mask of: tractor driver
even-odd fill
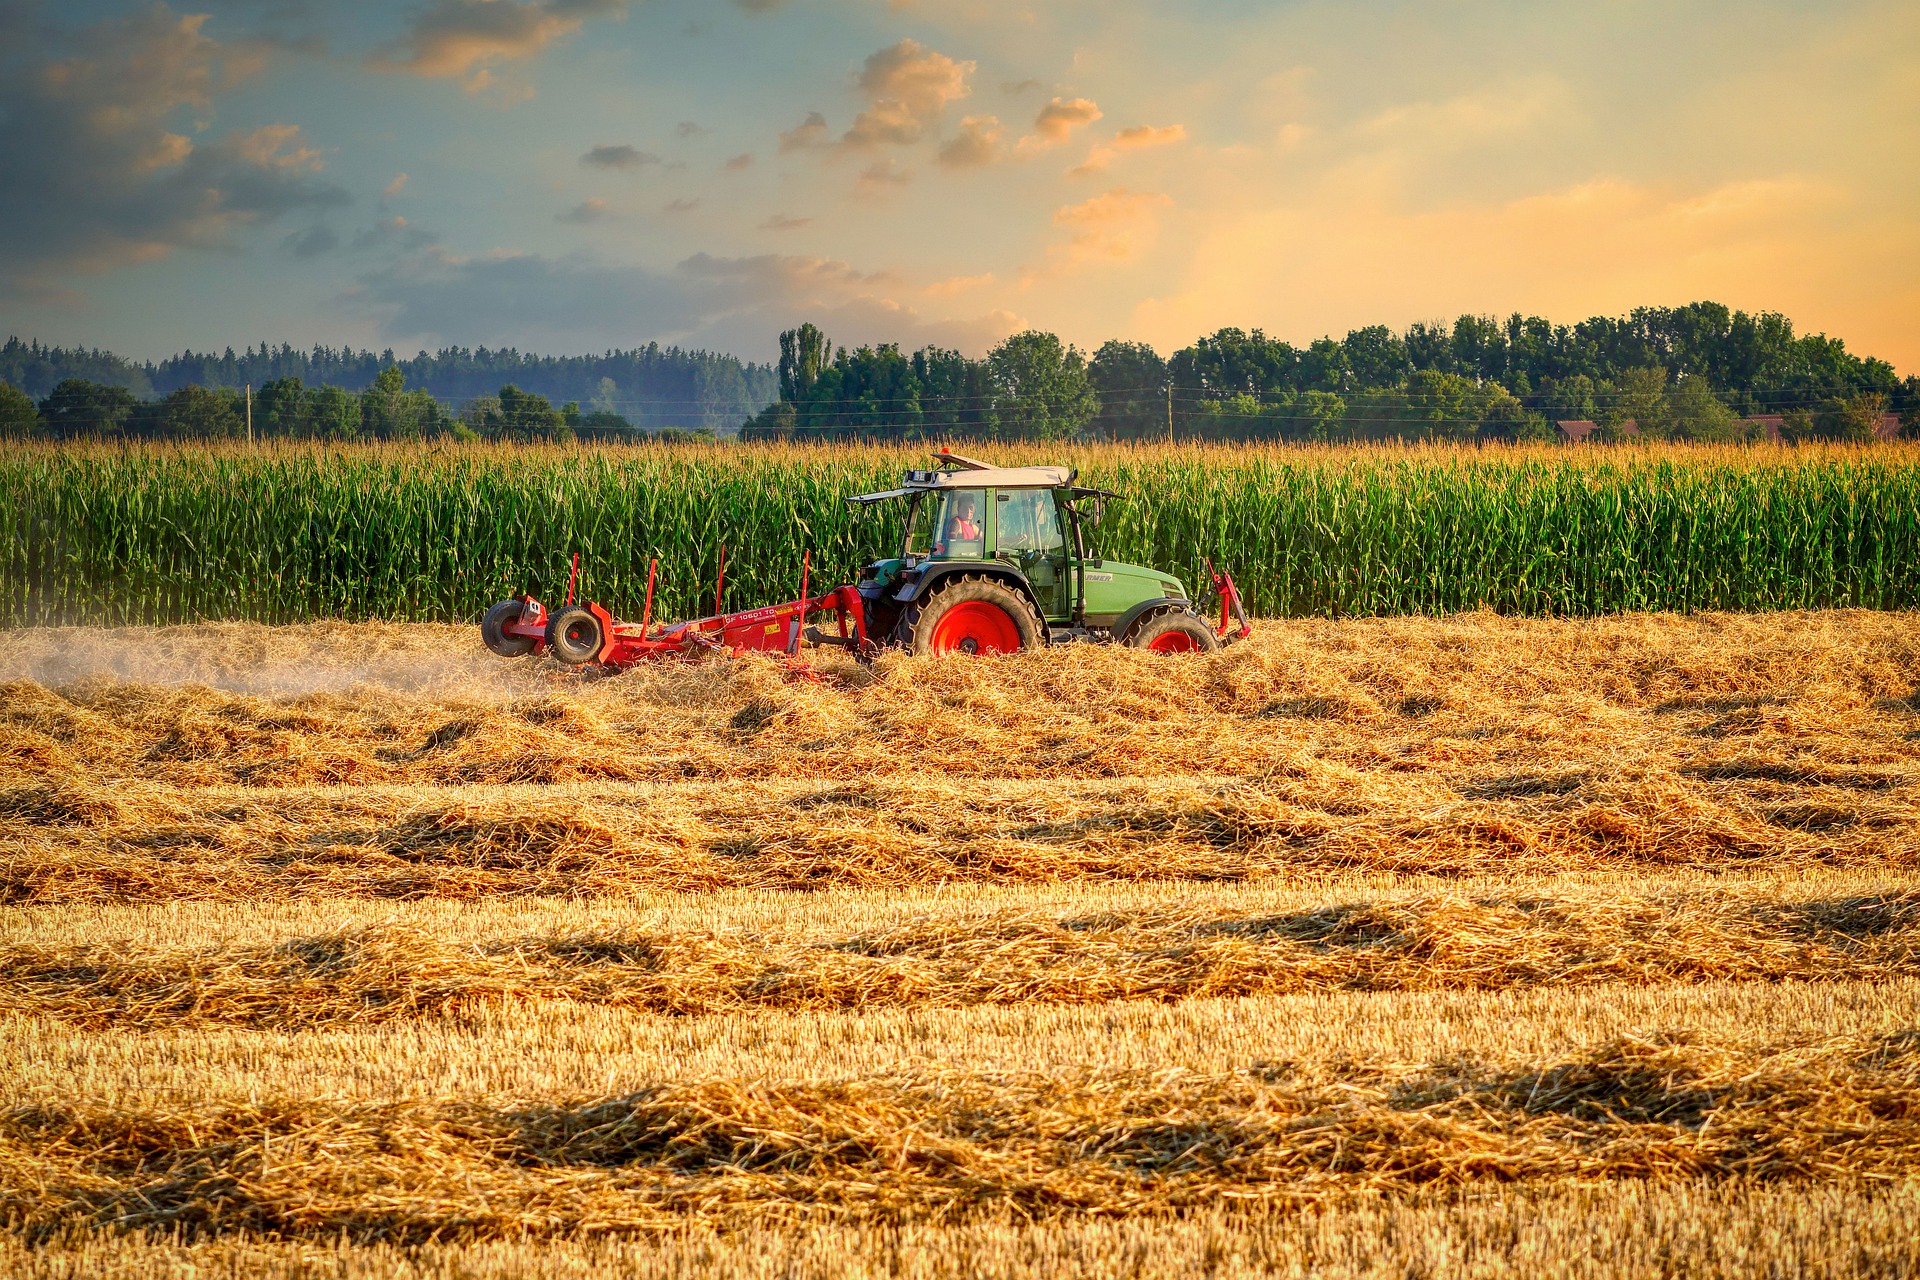
[[[944,533],[947,541],[978,541],[982,535],[977,519],[977,509],[975,497],[969,493],[962,493],[956,498],[954,514],[948,519]]]

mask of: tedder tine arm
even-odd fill
[[[1209,557],[1205,564],[1214,589],[1221,598],[1221,618],[1217,634],[1224,643],[1231,643],[1251,637],[1252,629],[1245,613],[1241,596],[1230,574],[1224,570],[1216,570]]]

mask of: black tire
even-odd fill
[[[1214,653],[1221,647],[1217,635],[1202,619],[1184,611],[1170,610],[1151,617],[1136,627],[1126,639],[1126,643],[1132,647],[1172,653],[1193,652]]]
[[[564,608],[553,614],[549,621],[546,636],[549,651],[561,662],[573,665],[588,663],[598,658],[606,640],[605,630],[598,617],[585,607],[576,605]]]
[[[1017,637],[1017,650],[1035,649],[1045,642],[1045,624],[1024,596],[999,582],[971,575],[951,578],[903,610],[894,634],[894,641],[920,657],[937,652],[977,653],[978,649],[965,645],[936,648],[934,637],[943,630],[941,622],[961,606],[981,606],[997,609],[1006,616],[1007,628],[1003,635]]]
[[[532,652],[536,643],[533,638],[505,633],[505,625],[520,618],[523,608],[521,600],[502,600],[490,607],[484,616],[481,625],[483,642],[490,651],[502,657],[519,657]]]

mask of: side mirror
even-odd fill
[[[1081,517],[1084,524],[1090,528],[1098,526],[1103,518],[1105,508],[1103,500],[1097,498],[1092,500],[1089,506],[1082,509]]]

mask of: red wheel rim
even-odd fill
[[[1018,651],[1021,646],[1020,634],[1014,619],[1002,608],[985,602],[967,601],[956,604],[946,611],[935,624],[928,646],[932,653],[1004,654]]]
[[[598,636],[599,630],[597,622],[582,619],[571,622],[564,630],[564,639],[569,646],[575,649],[598,648]]]
[[[1150,651],[1160,653],[1184,653],[1199,652],[1200,646],[1194,637],[1182,631],[1169,631],[1153,639],[1147,647]]]

